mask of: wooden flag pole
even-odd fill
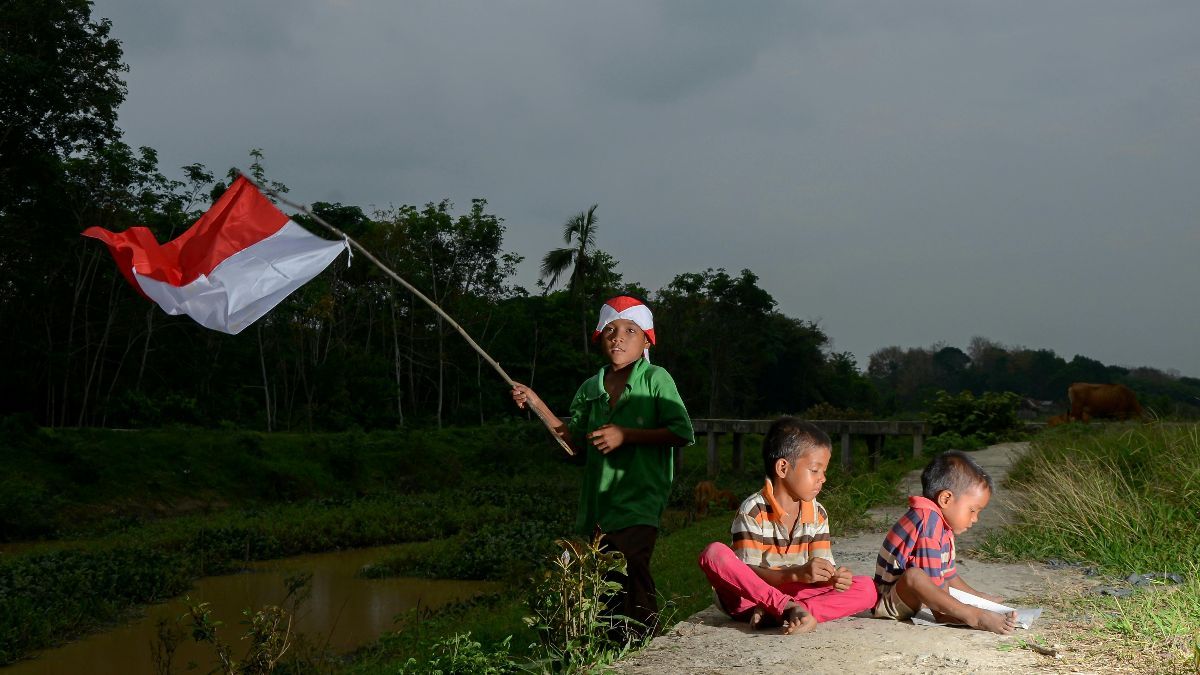
[[[384,264],[356,241],[315,214],[306,206],[290,201],[277,191],[259,184],[243,171],[243,176],[260,190],[269,194],[285,205],[299,210],[346,242],[380,269],[391,278],[423,301],[454,328],[478,354],[482,358],[495,370],[510,387],[517,384],[496,361],[451,317],[432,300]],[[559,436],[551,422],[535,405],[528,406],[550,432],[552,436],[569,455],[575,455],[574,450]]]

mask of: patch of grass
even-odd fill
[[[1122,576],[1132,573],[1176,571],[1193,560],[1200,547],[1200,529],[1196,525],[1196,514],[1200,512],[1200,425],[1114,425],[1102,431],[1075,431],[1038,439],[1010,476],[1010,486],[1021,494],[1021,505],[1017,513],[1022,523],[986,540],[980,550],[999,557],[1026,559],[1054,557],[1090,562],[1105,572]]]
[[[1137,588],[1131,597],[1118,598],[1096,595],[1093,590],[1050,600],[1066,617],[1055,639],[1069,644],[1083,664],[1132,663],[1139,672],[1200,672],[1200,566],[1195,555],[1200,548],[1200,531],[1196,519],[1200,509],[1200,425],[1115,424],[1056,429],[1039,437],[1009,476],[1009,484],[1022,496],[1016,525],[985,539],[979,550],[990,557],[1019,560],[1057,558],[1093,564],[1114,583],[1131,573],[1174,572],[1182,574],[1186,583]]]
[[[539,424],[513,422],[482,427],[435,430],[311,434],[281,433],[268,434],[231,430],[175,429],[128,431],[96,429],[16,429],[9,435],[0,434],[0,460],[4,469],[0,496],[0,541],[96,537],[157,520],[195,513],[206,514],[232,508],[260,508],[280,503],[314,501],[344,501],[373,496],[437,492],[468,484],[496,489],[510,478],[536,474],[570,483],[579,471],[556,457],[556,450]]]

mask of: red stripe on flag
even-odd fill
[[[159,246],[149,229],[142,227],[133,227],[121,233],[114,233],[98,227],[90,227],[81,234],[103,241],[119,264],[121,271],[135,288],[142,292],[131,272],[176,286],[185,286],[202,275],[209,275],[215,267],[232,255],[277,233],[290,219],[279,210],[244,177],[239,176],[214,205],[194,224],[172,241]]]

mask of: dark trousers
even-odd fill
[[[615,614],[621,614],[644,624],[645,628],[634,627],[630,632],[635,636],[640,636],[654,629],[657,621],[658,608],[655,584],[650,572],[650,565],[658,533],[656,526],[637,525],[604,534],[600,547],[606,551],[619,551],[624,555],[627,565],[627,576],[615,575],[614,580],[622,583],[623,591],[609,603],[609,610]]]

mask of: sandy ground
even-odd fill
[[[614,664],[613,671],[650,674],[685,673],[880,673],[899,674],[956,673],[1025,673],[1047,663],[1046,658],[1024,649],[1000,650],[1001,643],[1013,643],[1013,638],[963,628],[922,627],[890,620],[852,617],[819,625],[812,634],[785,636],[774,630],[751,632],[746,624],[732,621],[713,605],[681,622],[642,651]],[[1076,572],[1050,570],[1041,565],[987,563],[972,559],[969,550],[984,533],[1005,523],[1010,512],[1006,491],[1000,485],[1014,459],[1029,448],[1024,442],[993,446],[971,454],[997,482],[997,491],[978,523],[958,540],[959,571],[973,587],[1004,596],[1011,602],[1058,585],[1078,585],[1081,576]],[[840,564],[849,565],[856,574],[873,575],[875,557],[885,532],[907,508],[902,504],[871,511],[877,525],[869,531],[833,541],[833,551]],[[906,476],[904,489],[910,494],[920,493],[919,471]],[[1039,622],[1053,618],[1048,609]],[[1019,638],[1026,632],[1019,629],[1013,637]]]

